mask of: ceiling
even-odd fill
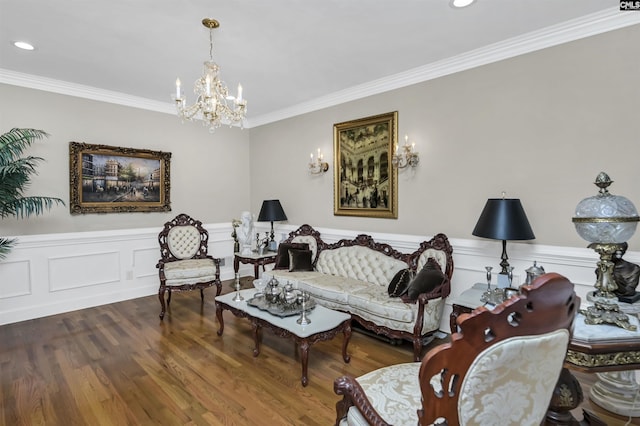
[[[239,81],[248,102],[247,128],[433,78],[472,67],[617,28],[640,23],[640,13],[619,12],[619,0],[480,0],[465,9],[453,9],[447,0],[111,0],[0,0],[0,82],[51,91],[164,112],[173,112],[171,97],[178,76],[188,96],[209,54],[209,31],[200,23],[204,17],[216,18],[222,24],[214,33],[214,60],[220,65],[222,77],[233,93]],[[17,40],[27,41],[37,47],[33,52],[21,51],[11,44]]]

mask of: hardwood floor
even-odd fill
[[[159,320],[160,305],[156,295],[4,326],[0,326],[0,425],[329,425],[335,422],[335,404],[339,398],[332,390],[335,377],[346,374],[358,376],[385,365],[412,361],[412,350],[409,344],[394,346],[354,331],[349,345],[350,363],[345,365],[341,356],[342,336],[312,345],[309,358],[309,385],[302,388],[300,359],[293,341],[276,337],[265,329],[259,357],[252,357],[253,342],[251,326],[248,321],[225,312],[225,329],[222,338],[217,333],[212,289],[205,291],[205,303],[201,306],[199,292],[175,293],[164,321]],[[612,425],[623,425],[627,419],[605,412],[586,399],[584,406]],[[585,385],[585,396],[592,378],[585,374],[575,374]],[[229,283],[223,283],[223,292],[231,291]]]

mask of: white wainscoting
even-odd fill
[[[158,274],[155,266],[159,257],[158,228],[139,229],[23,236],[18,236],[19,243],[7,259],[0,263],[0,325],[156,294],[158,287]],[[509,242],[507,246],[510,264],[514,267],[514,286],[524,282],[526,276],[525,269],[532,266],[534,259],[549,272],[557,272],[566,276],[576,284],[576,291],[583,299],[594,286],[596,254],[591,250],[580,247],[561,247]],[[454,252],[454,273],[452,283],[452,295],[457,295],[477,282],[485,282],[485,265],[493,265],[495,271],[499,270],[501,242],[475,239],[450,239]],[[223,258],[225,263],[221,268],[221,280],[233,278],[233,246],[230,223],[204,225],[209,232],[209,253],[215,257]],[[386,243],[403,252],[414,251],[427,236],[374,233],[368,233],[377,241]],[[325,242],[334,242],[344,238],[351,238],[366,231],[357,231],[317,228]],[[299,226],[293,225],[281,225],[276,228],[277,240]],[[440,329],[448,333],[448,316],[452,307],[448,304]],[[640,253],[628,252],[624,257],[629,261],[640,264]],[[241,265],[240,275],[253,275],[253,265]],[[256,232],[269,231],[269,224],[256,223]]]

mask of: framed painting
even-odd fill
[[[156,151],[71,142],[69,146],[70,161],[69,165],[70,177],[70,214],[138,212],[170,212],[170,161],[171,153]]]
[[[334,124],[334,215],[338,215],[383,218],[397,218],[397,171],[391,164],[393,149],[397,142],[397,111],[380,115]]]

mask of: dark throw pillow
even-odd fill
[[[307,250],[289,249],[289,272],[306,271],[313,271],[312,258],[312,250]]]
[[[278,251],[276,256],[274,269],[289,269],[289,249],[298,249],[309,250],[309,243],[281,243],[278,247]]]
[[[427,293],[432,291],[445,282],[448,278],[442,271],[437,261],[430,257],[422,269],[408,285],[407,296],[411,301],[417,299],[418,295],[422,293]]]
[[[399,297],[406,293],[408,286],[412,279],[412,274],[410,269],[403,269],[398,271],[392,279],[388,287],[388,293],[390,297]]]

